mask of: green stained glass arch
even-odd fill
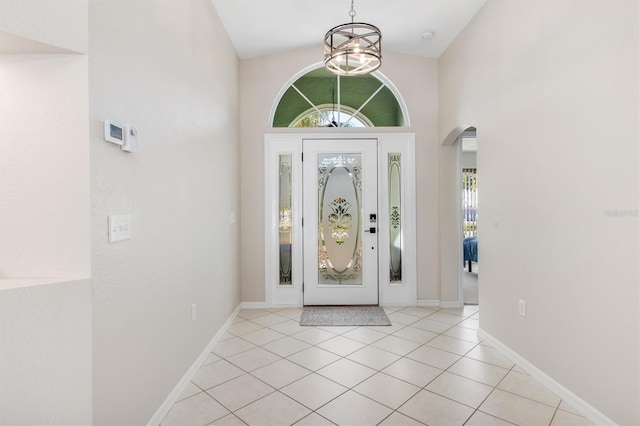
[[[284,86],[274,104],[271,114],[269,126],[274,127],[400,127],[410,126],[405,105],[400,95],[391,82],[378,71],[367,75],[346,77],[337,76],[326,71],[323,65],[317,65],[301,71]]]

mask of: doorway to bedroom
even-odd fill
[[[467,130],[460,138],[459,146],[460,150],[461,181],[462,237],[462,265],[461,280],[464,305],[477,305],[479,301],[478,279],[479,269],[477,219],[478,221],[478,191],[477,168],[477,152],[478,148],[475,130]]]

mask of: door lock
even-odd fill
[[[375,234],[376,232],[376,228],[374,227],[370,227],[369,229],[365,229],[364,232],[369,233]]]

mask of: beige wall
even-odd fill
[[[456,127],[477,126],[479,179],[482,191],[478,233],[481,244],[480,300],[482,307],[481,328],[618,424],[640,424],[639,392],[638,203],[638,58],[638,1],[587,2],[580,0],[490,0],[439,60],[440,141]],[[527,318],[518,316],[518,299],[527,300]],[[442,170],[452,167],[452,157],[443,155]]]
[[[91,284],[88,279],[65,282],[60,280],[13,279],[0,281],[0,384],[0,425],[88,425],[92,422],[91,317]]]
[[[19,1],[6,0],[0,3],[0,398],[0,424],[89,424],[92,418],[91,319],[89,185],[88,110],[88,59],[82,54],[57,54],[37,55],[32,53],[87,52],[87,1],[62,1],[58,3],[31,0]]]
[[[0,5],[0,47],[3,47],[2,32],[6,32],[34,43],[41,43],[53,47],[55,51],[65,50],[80,53],[87,53],[88,40],[87,36],[88,26],[87,16],[88,0],[1,0]],[[24,46],[32,44],[28,43]]]
[[[322,60],[321,48],[313,48],[293,51],[259,58],[242,60],[240,67],[242,125],[241,129],[242,187],[241,199],[242,213],[241,243],[242,249],[241,264],[242,300],[246,302],[264,302],[264,165],[264,134],[269,132],[276,133],[289,130],[279,128],[273,129],[268,126],[269,114],[279,92],[291,77],[303,69]],[[418,263],[418,299],[439,299],[438,210],[437,78],[436,61],[408,55],[385,52],[381,72],[393,82],[406,102],[411,121],[411,128],[375,129],[381,131],[413,131],[416,135],[417,198],[418,218],[417,253]],[[313,129],[314,133],[325,130],[330,135],[332,129]]]
[[[146,424],[239,303],[238,224],[230,224],[230,214],[239,212],[238,124],[239,100],[237,56],[209,0],[91,0],[89,11],[89,46],[92,252],[94,341],[93,346],[94,424]],[[128,154],[103,140],[102,123],[106,118],[137,127],[140,147],[138,153]],[[107,242],[107,216],[116,214],[132,214],[132,240],[111,244]],[[197,320],[191,321],[191,303],[197,303]]]

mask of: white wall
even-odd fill
[[[92,422],[91,365],[91,286],[89,280],[63,282],[12,279],[0,281],[0,384],[0,425],[86,425]]]
[[[0,46],[2,46],[2,32],[38,43],[49,45],[59,51],[64,50],[79,53],[87,53],[87,26],[88,0],[1,0],[0,5]]]
[[[94,302],[93,378],[94,382],[94,424],[142,424],[147,422],[239,303],[238,267],[238,226],[230,223],[230,214],[239,210],[238,124],[239,98],[237,57],[209,0],[91,0],[89,9],[90,35],[90,121],[92,212],[92,263]],[[137,127],[140,151],[129,155],[103,140],[102,123],[106,118]],[[132,240],[111,244],[107,242],[107,216],[117,214],[132,214]],[[191,303],[197,303],[197,320],[191,321]]]
[[[638,147],[638,50],[638,1],[631,0],[605,2],[574,0],[490,0],[439,60],[440,138],[442,142],[454,128],[477,127],[479,180],[482,186],[482,210],[478,233],[481,243],[482,273],[480,280],[481,328],[618,424],[640,424],[639,352]],[[527,301],[527,318],[518,316],[518,298]],[[443,154],[442,170],[452,167],[451,157]],[[527,158],[526,165],[513,160]]]
[[[90,256],[88,113],[88,59],[82,55],[36,55],[32,53],[85,52],[87,43],[87,1],[62,1],[58,3],[26,0],[0,2],[0,236],[0,406],[0,424],[89,424],[92,419],[91,354],[91,313]]]
[[[0,60],[0,219],[0,278],[33,277],[59,277],[88,278],[90,273],[89,226],[89,150],[87,142],[88,130],[88,98],[87,57],[80,55],[1,55]]]
[[[242,192],[241,196],[242,216],[242,250],[241,263],[242,300],[248,302],[264,302],[264,193],[263,176],[264,134],[270,132],[283,132],[289,129],[270,129],[268,121],[271,108],[279,92],[291,77],[301,70],[322,60],[322,50],[317,48],[310,48],[241,61],[240,68],[241,94],[241,124]],[[435,60],[386,51],[380,71],[394,83],[406,102],[411,120],[412,128],[377,128],[376,131],[411,131],[416,133],[417,199],[418,233],[417,237],[418,299],[436,300],[440,299],[439,278],[438,211],[437,76]],[[331,135],[333,129],[309,129],[314,132],[325,131]]]

